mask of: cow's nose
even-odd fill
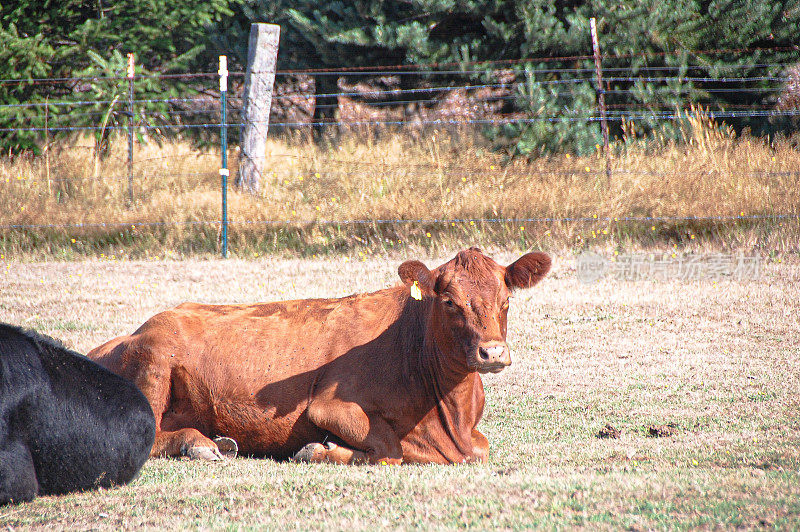
[[[494,366],[507,366],[511,364],[509,348],[504,342],[500,344],[493,344],[479,347],[479,353],[480,361],[482,364]]]

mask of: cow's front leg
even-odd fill
[[[186,428],[175,431],[157,431],[150,457],[171,457],[186,456],[190,458],[213,461],[229,458],[235,458],[238,450],[237,444],[233,439],[225,437],[219,437],[212,440],[193,428]]]
[[[487,438],[480,432],[476,429],[472,429],[472,446],[473,458],[469,461],[477,461],[481,462],[488,460],[489,450],[489,443]]]
[[[374,414],[368,415],[358,403],[344,401],[332,397],[312,399],[307,412],[308,417],[317,426],[335,435],[346,443],[349,447],[328,443],[324,444],[316,443],[308,444],[294,456],[294,460],[312,462],[326,462],[346,464],[370,463],[401,464],[403,455],[400,440],[391,427],[383,418]]]

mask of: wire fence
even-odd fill
[[[475,61],[461,64],[395,65],[276,71],[278,90],[273,96],[273,113],[268,125],[279,130],[320,127],[385,126],[413,127],[461,124],[482,126],[552,122],[600,121],[601,117],[596,107],[570,105],[577,95],[568,88],[551,95],[563,103],[533,117],[525,109],[531,86],[542,88],[581,86],[607,95],[611,121],[677,121],[684,115],[677,111],[692,104],[703,105],[712,119],[768,119],[797,117],[799,108],[777,105],[793,80],[791,70],[797,63],[777,62],[734,63],[727,65],[673,65],[611,66],[603,68],[605,87],[596,87],[589,55],[501,61]],[[125,98],[82,99],[78,96],[97,90],[96,84],[111,83],[106,92],[119,91],[120,83],[156,80],[162,84],[162,93],[137,93],[131,104],[135,109],[135,127],[140,130],[166,129],[175,131],[218,128],[219,94],[212,86],[217,73],[196,72],[172,74],[59,78],[3,79],[0,85],[10,87],[42,84],[59,85],[76,100],[0,103],[0,133],[58,133],[126,130],[129,125],[112,121],[101,125],[105,116],[124,113]],[[386,114],[386,109],[405,110],[408,118],[337,119],[317,111],[337,108],[356,107],[354,114]],[[244,72],[229,72],[230,77],[238,79],[229,96],[230,127],[244,127],[240,94]],[[586,61],[586,66],[524,70],[520,66],[572,61]],[[339,91],[321,92],[315,89],[321,77],[339,77]],[[144,110],[157,103],[167,106],[163,117],[149,118]],[[198,94],[191,97],[164,96],[173,92],[168,83],[181,82],[180,90]],[[464,105],[459,106],[446,100],[458,92],[466,93]],[[738,53],[736,49],[698,51],[694,55]],[[285,119],[298,109],[307,111],[301,120]],[[747,103],[732,101],[744,94],[756,95]],[[388,77],[391,88],[369,82]],[[489,106],[518,107],[513,114]],[[639,54],[604,56],[617,61]],[[93,107],[97,110],[76,113],[74,107]],[[21,109],[37,111],[33,114],[18,114]],[[423,82],[405,79],[411,77],[425,77]],[[721,96],[737,97],[729,101],[719,100]],[[295,83],[298,77],[306,79],[305,83]],[[749,75],[735,75],[739,71],[748,71]],[[414,105],[413,112],[401,108]],[[616,95],[626,101],[612,101]],[[425,86],[407,87],[408,83]],[[480,79],[498,82],[476,82]],[[476,105],[487,108],[476,111]]]
[[[775,221],[800,219],[800,214],[767,214],[763,215],[695,216],[632,216],[614,217],[582,216],[565,217],[475,218],[425,218],[403,219],[321,219],[317,218],[286,220],[208,220],[162,221],[146,221],[49,224],[8,224],[0,225],[4,229],[58,229],[81,228],[126,228],[166,226],[198,226],[207,225],[216,226],[226,223],[231,225],[274,226],[315,225],[319,226],[334,225],[344,226],[351,225],[408,225],[499,224],[572,223],[578,222],[599,223],[626,223],[630,222],[643,223],[678,222],[726,222],[771,220]]]
[[[542,123],[596,124],[605,119],[619,128],[626,123],[665,124],[685,120],[699,109],[711,120],[746,120],[748,124],[796,120],[800,113],[800,95],[790,94],[798,76],[794,62],[757,62],[710,66],[706,64],[618,66],[619,61],[642,56],[634,54],[603,57],[614,60],[616,65],[603,68],[604,80],[599,87],[594,77],[593,56],[549,57],[519,60],[419,65],[394,65],[277,71],[272,113],[268,123],[271,132],[312,131],[321,128],[352,131],[361,128],[390,128],[405,129],[467,127],[477,128],[527,127]],[[216,87],[218,72],[195,72],[172,74],[0,80],[0,85],[10,90],[37,85],[60,87],[54,100],[0,102],[0,135],[35,135],[42,146],[60,135],[77,134],[106,135],[123,132],[140,135],[217,135],[220,131],[220,92]],[[438,217],[406,219],[359,219],[229,220],[230,225],[340,224],[445,224],[579,222],[638,223],[703,221],[724,223],[745,220],[797,220],[795,212],[761,215],[662,217],[636,216],[608,218],[594,216],[491,218]],[[63,224],[3,223],[2,230],[21,230],[180,225],[220,225],[223,220],[175,222],[110,222]],[[233,82],[227,99],[229,117],[224,126],[234,132],[248,125],[243,109],[243,72],[229,72]],[[97,180],[120,181],[133,179],[132,169],[162,157],[139,159],[131,157],[129,175],[47,176],[49,183]],[[409,164],[417,169],[472,176],[480,176],[485,170],[454,165]],[[800,170],[758,169],[743,174],[800,178]],[[327,165],[386,166],[384,162],[327,160]],[[531,174],[572,176],[579,171],[531,170]],[[171,174],[217,179],[217,171]],[[656,172],[615,168],[617,174],[660,175]],[[607,113],[598,111],[596,97],[601,92],[607,99]],[[580,174],[599,179],[604,173],[603,168],[592,168]],[[335,91],[322,91],[323,78],[335,78]],[[136,181],[159,178],[163,174],[138,173]],[[703,54],[737,54],[738,50],[709,50]],[[573,61],[574,68],[543,66]],[[0,189],[16,181],[10,177],[0,181]],[[326,168],[328,175],[351,170]],[[39,177],[26,182],[44,181]]]

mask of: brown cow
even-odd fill
[[[93,350],[88,356],[136,383],[152,405],[158,427],[151,456],[180,456],[218,460],[228,448],[209,439],[220,436],[238,441],[240,453],[317,462],[356,463],[454,463],[485,459],[489,447],[487,439],[475,429],[484,409],[484,391],[479,373],[497,373],[512,362],[505,338],[510,291],[535,285],[550,269],[550,258],[544,253],[528,253],[505,268],[473,247],[431,271],[416,259],[399,265],[402,284],[369,294],[359,294],[337,299],[316,299],[246,305],[208,305],[187,303],[152,317],[130,336],[119,337]]]

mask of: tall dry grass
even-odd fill
[[[656,246],[758,249],[776,252],[797,251],[798,219],[622,221],[627,217],[720,217],[800,213],[800,152],[787,140],[772,141],[734,134],[698,111],[686,123],[683,142],[663,141],[658,148],[644,147],[629,124],[612,160],[612,180],[606,180],[603,154],[582,158],[561,155],[530,160],[508,160],[463,131],[412,136],[398,133],[348,135],[322,145],[301,137],[270,141],[259,196],[228,190],[231,251],[242,254],[287,250],[307,255],[338,250],[376,252],[409,245],[448,247],[470,242],[490,247],[624,248]],[[111,144],[108,156],[97,163],[87,140],[77,139],[51,150],[47,156],[0,159],[0,248],[5,253],[64,255],[109,253],[136,256],[217,252],[220,224],[196,223],[220,220],[221,203],[218,150],[199,150],[184,140],[136,145],[133,186],[134,203],[128,202],[127,146],[122,138]],[[559,220],[546,222],[480,221],[530,218]],[[235,149],[229,166],[237,168]],[[380,220],[405,220],[389,224]]]

